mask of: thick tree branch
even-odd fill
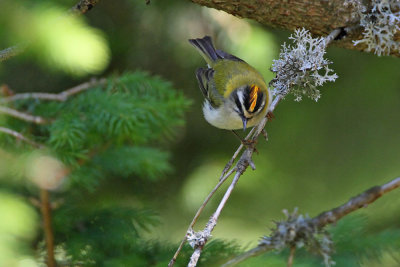
[[[385,184],[381,186],[375,186],[356,196],[352,198],[344,204],[331,210],[322,213],[315,217],[310,220],[310,224],[318,229],[321,229],[327,225],[336,223],[339,220],[350,213],[362,208],[366,207],[372,203],[385,194],[399,187],[400,187],[400,177],[398,177]],[[263,243],[258,246],[248,251],[229,261],[223,265],[225,267],[230,266],[234,266],[243,261],[251,257],[254,257],[267,252],[275,249],[275,245],[271,243],[269,244]]]
[[[356,5],[346,5],[344,0],[333,0],[329,1],[311,0],[278,1],[274,0],[212,0],[191,0],[192,2],[212,8],[218,9],[239,17],[252,19],[262,24],[277,28],[281,28],[293,31],[299,28],[304,28],[308,30],[313,34],[319,36],[324,36],[336,29],[352,29],[346,33],[347,37],[334,42],[335,45],[349,49],[364,51],[366,47],[364,44],[354,46],[352,40],[361,40],[363,28],[360,25],[360,18],[355,15],[356,9]],[[399,57],[400,55],[399,51],[391,51],[391,55]],[[400,41],[400,33],[395,35],[395,40]]]

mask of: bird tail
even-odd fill
[[[202,38],[193,39],[189,39],[189,42],[195,47],[196,47],[208,64],[210,66],[219,58],[217,54],[217,52],[213,44],[212,40],[210,36],[206,36]]]

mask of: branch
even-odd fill
[[[39,116],[35,116],[22,112],[6,107],[0,106],[0,113],[3,113],[8,115],[25,121],[32,122],[36,124],[44,124],[48,122],[47,120]]]
[[[21,53],[26,49],[27,45],[28,44],[19,44],[14,46],[13,46],[0,51],[0,62],[4,61],[10,58],[20,54]]]
[[[333,224],[348,214],[357,210],[368,206],[368,204],[372,203],[385,194],[399,187],[400,187],[400,177],[399,177],[381,186],[377,186],[373,187],[362,193],[352,198],[346,203],[336,208],[326,212],[320,214],[312,220],[312,224],[314,224],[317,228],[321,228],[329,224]]]
[[[43,92],[31,93],[22,93],[7,97],[0,100],[2,102],[9,102],[17,100],[28,99],[50,100],[54,101],[58,101],[62,102],[67,100],[70,96],[74,95],[91,88],[97,85],[104,85],[107,81],[106,77],[98,80],[97,79],[93,79],[88,82],[83,83],[79,85],[66,90],[59,93],[47,93]]]
[[[294,255],[296,250],[296,246],[291,246],[290,250],[289,259],[288,257],[287,267],[292,267],[294,259]]]
[[[17,140],[21,140],[27,143],[36,148],[42,149],[43,147],[44,149],[44,145],[35,142],[29,139],[20,133],[15,131],[8,128],[2,127],[0,127],[0,132],[1,132],[14,136]]]
[[[252,19],[262,24],[277,28],[281,28],[292,31],[299,28],[305,28],[310,31],[313,35],[320,36],[325,36],[335,29],[352,29],[352,31],[345,32],[334,44],[340,47],[353,50],[366,51],[367,45],[354,45],[353,40],[359,40],[363,39],[363,28],[360,24],[361,17],[359,11],[362,7],[368,10],[368,5],[371,1],[358,1],[336,0],[327,1],[313,0],[299,0],[287,1],[265,0],[261,1],[257,0],[239,0],[235,1],[223,0],[214,1],[206,0],[192,0],[192,2],[215,9],[222,10],[235,16]],[[389,53],[394,56],[400,57],[400,51],[393,50]],[[400,42],[400,31],[394,37],[395,41]],[[362,5],[366,2],[366,6]]]
[[[237,168],[233,168],[227,173],[222,177],[220,178],[219,182],[209,194],[204,201],[196,213],[193,219],[188,228],[187,233],[189,233],[190,232],[197,221],[200,215],[207,204],[212,197],[219,188],[226,180],[236,169]],[[176,261],[178,255],[183,247],[183,246],[187,240],[187,235],[185,235],[172,259],[171,260],[168,266],[173,266]]]
[[[228,188],[220,203],[217,208],[216,212],[212,215],[207,224],[205,228],[202,232],[200,242],[198,240],[194,240],[195,242],[194,246],[195,250],[192,255],[189,262],[188,267],[192,267],[196,266],[199,259],[202,251],[206,243],[211,236],[211,233],[215,227],[217,223],[219,217],[225,205],[228,200],[240,177],[242,175],[249,165],[251,160],[251,155],[255,149],[249,149],[246,150],[239,161],[237,165],[238,168],[231,184]]]
[[[327,225],[336,223],[339,220],[350,213],[362,208],[366,207],[372,203],[385,194],[399,187],[400,187],[400,177],[398,177],[385,184],[381,186],[377,186],[373,187],[354,197],[344,204],[331,210],[324,212],[313,218],[309,220],[312,227],[316,227],[317,229],[321,229]],[[225,267],[234,266],[247,259],[251,257],[254,257],[267,252],[275,249],[274,243],[263,243],[248,251],[229,261],[223,265]]]
[[[49,192],[45,189],[40,188],[40,207],[43,219],[44,234],[45,236],[47,252],[47,266],[50,267],[55,267],[56,263],[54,255],[54,236],[51,223],[51,212],[49,196]]]

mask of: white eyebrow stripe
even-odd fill
[[[242,91],[240,90],[238,90],[237,93],[238,98],[241,104],[243,105],[243,100],[244,102],[243,97],[244,96]]]

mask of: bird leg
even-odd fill
[[[251,147],[254,148],[255,151],[257,151],[255,147],[255,145],[257,142],[257,140],[251,140],[253,139],[247,140],[243,139],[233,130],[231,130],[234,135],[238,138],[243,145],[247,148]]]
[[[267,115],[265,116],[269,119],[267,120],[270,121],[275,118],[275,116],[272,111],[268,111]]]

